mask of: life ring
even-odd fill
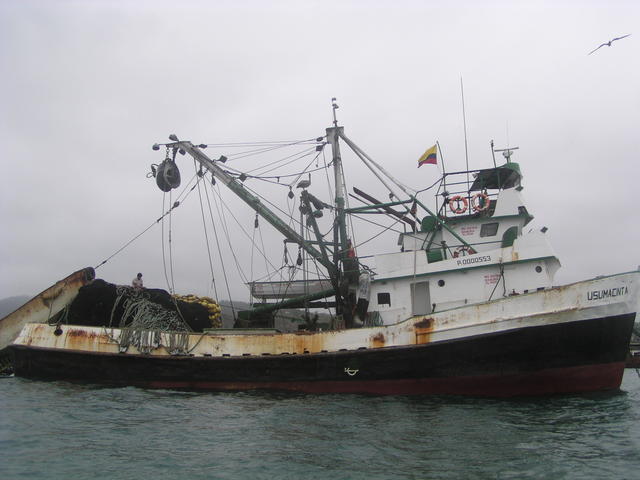
[[[459,247],[455,250],[453,254],[453,258],[457,258],[462,255],[462,256],[471,255],[477,253],[473,248],[465,245]]]
[[[468,202],[466,198],[459,195],[456,195],[449,200],[449,206],[452,212],[456,214],[461,214],[466,212],[468,207]],[[454,203],[457,205],[454,207]],[[462,203],[462,206],[459,204]]]
[[[474,212],[480,212],[484,211],[488,209],[490,204],[489,196],[485,193],[480,192],[474,195],[471,199],[471,206]]]

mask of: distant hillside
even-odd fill
[[[28,301],[32,297],[22,295],[24,296],[18,296],[8,297],[0,300],[0,319],[11,313]]]
[[[278,311],[275,317],[275,328],[281,331],[296,331],[300,326],[304,325],[303,316],[304,318],[304,309],[283,309]],[[234,324],[233,310],[238,311],[247,310],[251,308],[250,303],[239,301],[233,301],[233,309],[229,300],[219,300],[222,311],[223,328],[232,328]],[[318,326],[327,330],[331,322],[331,316],[323,311],[318,312]]]

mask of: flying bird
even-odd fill
[[[623,36],[614,38],[608,42],[606,42],[602,44],[588,54],[589,55],[590,55],[599,49],[604,46],[611,46],[612,42],[625,38],[631,35],[632,34],[628,34]]]

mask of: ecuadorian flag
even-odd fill
[[[418,168],[424,164],[437,164],[437,145],[435,145],[430,148],[426,150],[424,154],[419,158],[418,163]]]

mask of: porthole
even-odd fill
[[[445,281],[441,279],[438,282],[438,286],[443,287],[445,285]]]
[[[538,265],[538,266],[535,267],[535,271],[538,273],[541,273],[542,271],[542,267]]]

